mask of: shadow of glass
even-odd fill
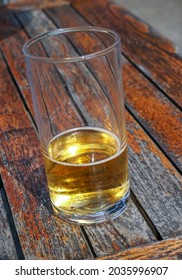
[[[45,166],[41,165],[37,168],[32,170],[31,172],[27,173],[28,175],[26,178],[25,182],[24,180],[24,187],[26,190],[26,191],[30,192],[30,195],[33,195],[35,202],[38,208],[42,208],[41,207],[42,204],[48,211],[50,215],[54,215],[50,199],[47,183],[44,167]]]

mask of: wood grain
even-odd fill
[[[46,7],[54,7],[66,4],[68,4],[68,1],[64,0],[51,0],[53,1],[45,0],[31,0],[21,1],[22,0],[14,2],[4,5],[5,4],[1,5],[0,3],[0,15],[4,15],[6,13],[13,13],[16,11],[20,11],[36,9],[42,9]]]
[[[147,131],[156,141],[177,167],[182,170],[182,122],[181,124],[182,114],[178,108],[170,102],[166,96],[165,96],[146,78],[129,62],[124,57],[122,58],[123,64],[123,80],[127,107]],[[46,9],[46,12],[57,25],[59,27],[64,27],[83,26],[89,24],[69,6],[64,6],[56,8]],[[94,45],[94,38],[90,36],[86,41],[79,41],[79,44],[73,40],[74,44],[78,51],[82,50],[87,47]],[[112,84],[109,79],[108,74],[103,71],[103,73],[108,81],[108,84]],[[96,66],[91,69],[96,72]]]
[[[27,40],[28,39],[25,33],[21,28],[17,21],[13,15],[14,14],[8,14],[10,15],[5,15],[1,17],[0,18],[0,47],[10,67],[12,74],[13,74],[17,73],[14,75],[16,83],[19,85],[18,81],[21,81],[21,86],[20,90],[23,92],[24,98],[26,101],[28,108],[31,113],[32,116],[34,116],[33,108],[32,103],[29,86],[26,76],[25,61],[23,56],[22,49],[23,45]],[[14,48],[10,48],[13,44]]]
[[[154,244],[145,245],[138,247],[126,250],[113,255],[108,256],[98,259],[107,260],[181,260],[182,258],[182,249],[181,251],[182,245],[182,239],[180,236],[179,238],[173,239],[169,239],[164,241],[153,243]]]
[[[22,119],[22,110],[19,106],[20,100],[10,106],[6,100],[4,100],[6,107],[2,107],[8,117],[7,108],[11,111],[17,109],[17,120],[10,115],[6,123],[4,116],[3,121],[7,130],[3,146],[3,161],[4,167],[3,175],[6,180],[6,188],[16,221],[21,242],[27,258],[34,256],[38,258],[90,258],[92,257],[87,248],[77,227],[71,226],[59,221],[50,214],[49,201],[46,188],[40,151],[37,147],[37,140],[29,121],[26,126],[26,117]],[[165,238],[169,236],[177,235],[182,231],[182,226],[179,214],[181,211],[181,194],[179,184],[179,175],[165,157],[145,133],[131,116],[127,113],[128,127],[128,134],[131,176],[131,185],[140,202],[145,208],[147,213],[156,226],[159,231]],[[93,248],[98,256],[113,253],[122,249],[147,243],[154,239],[152,234],[146,223],[134,205],[132,203],[127,211],[126,215],[110,223],[85,228]],[[9,49],[9,56],[5,55],[10,68],[17,82],[19,88],[23,93],[22,86],[22,81],[18,76],[16,59],[12,60],[11,52],[18,53],[21,49],[22,41],[21,36],[26,37],[22,30],[18,28],[18,37],[15,36],[15,41],[16,51]],[[8,100],[16,99],[16,95],[12,95],[13,89],[9,80],[5,82],[11,94]],[[46,22],[51,26],[56,27],[44,16],[44,24],[39,26],[43,31],[45,26]],[[11,45],[11,38],[7,36],[2,40],[6,42],[6,46]],[[25,201],[29,201],[28,205],[30,205],[28,209],[22,208]],[[31,151],[25,148],[27,142],[31,144]],[[5,77],[9,75],[2,67]],[[17,191],[19,195],[19,199],[14,195]],[[22,233],[26,224],[27,225],[26,232]],[[32,22],[30,21],[32,25],[35,23],[31,14]],[[10,148],[14,142],[13,151]],[[23,75],[23,82],[27,77]],[[28,31],[28,25],[25,25],[26,30]],[[14,124],[10,121],[14,119]],[[29,236],[29,241],[25,236]],[[162,211],[158,212],[161,207]],[[154,200],[150,199],[154,196]]]
[[[1,101],[1,117],[0,121],[1,127],[1,138],[0,136],[2,151],[1,155],[2,167],[2,176],[8,199],[13,215],[14,220],[24,254],[26,259],[74,259],[93,258],[85,241],[80,228],[66,223],[55,218],[52,212],[46,184],[46,180],[43,166],[43,162],[37,138],[34,130],[24,110],[22,103],[15,86],[8,72],[8,70],[1,56],[0,57],[0,80],[1,86],[0,91]]]
[[[182,105],[182,81],[182,76],[181,72],[182,64],[182,58],[180,53],[180,49],[150,26],[145,22],[136,17],[132,13],[111,1],[105,0],[97,1],[87,0],[89,1],[75,0],[69,0],[72,4],[87,20],[91,24],[111,28],[118,32],[120,34],[122,41],[122,49],[124,54],[148,77],[161,89],[177,104],[181,107]]]
[[[146,212],[151,219],[163,238],[168,238],[181,235],[182,231],[182,218],[181,214],[182,208],[182,199],[181,176],[165,157],[164,155],[143,131],[131,116],[127,113],[127,125],[129,149],[129,161],[130,171],[131,187]]]
[[[124,214],[112,221],[108,223],[100,224],[95,225],[91,227],[85,227],[85,230],[90,240],[96,254],[99,257],[112,254],[121,250],[135,246],[135,244],[146,244],[151,242],[155,239],[152,235],[150,230],[146,228],[146,223],[142,216],[138,212],[138,210],[131,200],[130,201],[128,207]]]
[[[130,177],[130,181],[131,187],[135,194],[140,204],[147,214],[150,219],[149,224],[151,220],[162,238],[166,238],[181,235],[182,231],[182,219],[181,215],[182,205],[182,196],[180,179],[181,178],[174,168],[167,160],[165,157],[152,142],[131,116],[127,112],[128,146],[129,157]],[[94,246],[94,248],[98,256],[113,254],[110,246],[108,246],[110,239],[114,236],[119,238],[113,241],[112,240],[115,251],[126,248],[134,244],[133,242],[138,234],[137,235],[138,230],[142,230],[141,223],[133,214],[133,210],[130,205],[125,215],[124,215],[112,222],[112,225],[108,224],[102,225],[97,225],[93,227],[87,227],[86,231]],[[127,231],[131,226],[130,217],[132,220],[132,233]],[[109,235],[105,234],[110,231]],[[137,224],[133,221],[134,218]]]
[[[8,223],[7,214],[4,205],[1,193],[0,191],[0,260],[13,260],[18,258],[12,235],[10,227]]]
[[[177,168],[182,171],[182,120],[182,114],[179,109],[174,106],[160,91],[156,89],[154,85],[147,80],[140,72],[124,59],[123,60],[123,80],[126,97],[126,105],[128,109],[132,113],[142,126],[147,132],[155,141],[161,149],[168,157]]]

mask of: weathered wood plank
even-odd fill
[[[95,252],[97,256],[101,257],[106,255],[106,256],[127,248],[133,247],[137,244],[146,244],[152,242],[155,238],[151,234],[149,228],[147,229],[145,220],[143,218],[138,212],[138,210],[131,200],[127,209],[123,215],[112,221],[108,223],[100,224],[95,225],[91,227],[85,227],[85,230],[88,235]]]
[[[178,168],[182,170],[182,126],[181,122],[182,118],[182,114],[179,109],[174,106],[160,91],[155,88],[153,84],[148,81],[134,66],[123,58],[123,76],[124,88],[126,95],[126,102],[127,106],[147,131],[158,143],[175,164]],[[50,9],[46,9],[46,12],[57,25],[61,27],[69,27],[87,25],[87,22],[69,6],[63,6],[56,9],[52,8]],[[78,51],[82,51],[87,47],[92,46],[99,43],[94,41],[94,36],[87,38],[87,41],[79,41],[79,45],[73,38],[72,40]],[[102,71],[108,81],[108,85],[112,84],[108,76],[109,76],[108,71]],[[97,69],[97,65],[92,66],[92,71],[96,73]]]
[[[6,13],[12,13],[16,11],[22,11],[36,9],[42,9],[48,7],[56,7],[62,5],[68,4],[68,1],[64,0],[51,0],[53,1],[45,0],[38,1],[36,0],[25,0],[27,1],[21,0],[23,1],[17,1],[10,3],[2,5],[0,3],[0,15],[4,15]]]
[[[130,12],[118,5],[113,3],[113,1],[104,0],[98,1],[94,1],[90,0],[86,1],[78,0],[69,0],[73,5],[92,25],[96,25],[111,28],[118,32],[120,34],[122,41],[122,48],[123,52],[142,72],[156,83],[158,87],[162,89],[173,101],[181,107],[182,105],[182,76],[181,72],[182,64],[182,58],[180,52],[180,48],[176,47],[172,42],[165,38],[150,26],[146,23],[135,16]]]
[[[166,158],[150,140],[149,138],[136,123],[134,119],[127,113],[128,144],[129,156],[130,178],[131,187],[137,197],[138,200],[148,215],[158,231],[163,238],[167,238],[181,235],[182,231],[182,219],[181,215],[182,207],[182,195],[180,181],[181,177],[176,171],[174,167],[170,164]],[[108,224],[101,226],[97,225],[94,227],[87,227],[86,231],[99,257],[102,256],[104,250],[104,254],[112,254],[112,251],[108,245],[108,236],[104,233],[111,232],[110,236],[122,236],[119,242],[114,241],[115,251],[118,250],[129,247],[127,243],[128,241],[133,242],[133,234],[136,237],[139,223],[133,223],[132,233],[128,234],[127,227],[130,227],[129,216],[133,217],[132,210],[133,209],[129,208],[127,214],[112,222],[112,227]],[[121,230],[120,235],[118,232],[119,228]],[[123,240],[122,243],[122,248],[121,245],[121,240]]]
[[[181,175],[176,170],[168,161],[162,152],[158,149],[156,145],[150,141],[149,137],[142,131],[133,119],[127,114],[128,126],[127,124],[128,135],[130,167],[131,186],[141,204],[157,228],[163,238],[168,238],[181,235],[182,231],[182,215],[181,217],[182,204]]]
[[[126,97],[126,103],[127,107],[152,138],[156,141],[162,150],[170,159],[177,168],[182,171],[182,114],[179,109],[174,106],[166,97],[162,95],[160,91],[156,89],[154,85],[151,83],[129,63],[123,59],[123,80]]]
[[[98,242],[100,245],[97,252],[99,256],[113,252],[114,252],[114,249],[110,249],[114,243],[117,244],[119,250],[124,247],[131,246],[136,246],[136,240],[129,240],[127,245],[122,245],[126,243],[120,240],[121,236],[119,235],[115,235],[115,240],[113,243],[113,232],[111,236],[107,235],[107,238],[100,238],[104,235],[100,234],[98,235],[99,237],[96,243],[94,239],[95,246],[94,250],[97,250]],[[133,131],[129,134],[130,144],[132,147],[130,151],[131,154],[135,154],[140,148],[140,141],[144,144],[150,141],[147,137],[143,135],[139,127],[129,119],[129,128],[131,122],[131,131],[134,125]],[[168,161],[164,157],[152,143],[150,146],[154,149],[151,152],[152,156],[151,161],[153,165],[157,164],[157,169],[160,166],[166,165],[168,169],[167,172],[167,178],[160,183],[165,183],[166,180],[173,175],[178,178],[178,174],[177,174],[172,166],[168,165]],[[151,241],[151,234],[149,230],[148,231],[144,221],[137,213],[139,222],[141,219],[143,226],[141,224],[141,231],[145,232],[138,242],[139,243],[145,243]],[[144,149],[144,153],[140,159],[140,154],[138,154],[132,164],[135,166],[140,163],[146,170],[148,167],[148,162],[151,158],[147,156],[144,156],[146,152],[146,149]],[[117,226],[111,227],[108,223],[108,233],[115,231],[116,232],[113,228],[117,228],[118,224],[117,223],[121,224],[122,231],[123,231],[122,224],[123,223],[123,225],[127,223],[126,220],[123,222],[123,216],[118,220],[113,222]],[[153,177],[146,178],[151,183],[147,184],[150,188],[151,192],[152,192],[151,186],[153,185],[153,180],[156,180],[155,173],[154,171]],[[139,171],[139,176],[137,176],[137,170],[133,169],[133,176],[141,180],[143,175]],[[101,231],[103,224],[95,228],[95,236],[97,236],[96,231]],[[126,228],[122,236],[126,239],[128,235],[127,228]],[[165,191],[163,191],[161,195],[165,204],[165,196]],[[162,176],[164,166],[160,170],[160,176]],[[140,139],[139,144],[137,138],[139,132]],[[178,182],[178,179],[174,178],[173,183]],[[155,208],[153,215],[155,215],[155,213],[158,209]],[[156,185],[159,184],[159,179],[157,179]],[[174,202],[175,206],[178,201],[175,200]],[[92,232],[89,237],[94,236]],[[176,186],[173,191],[176,192]],[[88,227],[87,230],[91,229],[91,227]],[[127,219],[128,215],[125,215],[126,219]],[[19,81],[20,86],[22,81]],[[153,154],[156,152],[157,156]],[[107,244],[109,239],[109,246]],[[128,221],[131,219],[129,216]],[[142,141],[143,137],[144,139],[143,143]],[[137,183],[137,187],[140,185]],[[149,210],[149,216],[151,214]],[[173,217],[171,215],[170,219]],[[103,245],[100,244],[104,242]],[[141,160],[142,157],[143,163]],[[134,207],[133,210],[135,213]],[[147,195],[148,193],[144,194]],[[166,221],[169,222],[169,220]],[[135,227],[136,229],[136,224]]]
[[[4,55],[10,66],[11,71],[13,74],[16,73],[14,76],[17,83],[18,85],[18,81],[21,81],[21,86],[20,90],[22,91],[28,107],[32,115],[34,115],[31,96],[28,82],[26,78],[26,74],[25,63],[24,58],[22,52],[23,43],[27,41],[27,37],[24,31],[23,31],[13,15],[9,14],[10,15],[5,15],[0,17],[0,43],[1,41],[0,47]],[[10,46],[14,46],[13,48]]]
[[[0,57],[0,80],[1,86],[0,91],[1,101],[0,105],[2,114],[0,119],[1,127],[1,138],[0,136],[2,151],[1,155],[2,165],[2,177],[8,198],[23,251],[26,259],[74,259],[93,258],[82,234],[80,227],[71,225],[57,219],[52,213],[47,190],[42,158],[38,142],[36,135],[26,114],[23,107],[22,102],[12,81],[7,68],[1,56]]]
[[[99,259],[106,260],[157,260],[155,259],[164,260],[181,260],[182,258],[182,238],[180,237],[175,239],[170,239],[163,241],[157,242],[149,245],[145,245],[120,252],[111,256],[107,256]]]
[[[6,211],[4,205],[1,193],[0,191],[0,260],[8,260],[18,259],[18,258],[15,246],[12,235],[11,230],[9,225]]]

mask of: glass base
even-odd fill
[[[93,224],[106,222],[110,220],[112,220],[118,217],[119,216],[126,210],[130,192],[128,191],[122,199],[114,205],[113,205],[105,211],[98,212],[98,213],[82,215],[74,214],[70,214],[62,211],[53,205],[53,209],[56,216],[62,219],[75,224],[84,225],[91,225]]]

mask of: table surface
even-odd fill
[[[29,1],[7,4],[0,7],[0,105],[1,153],[0,218],[0,259],[176,259],[182,259],[182,194],[181,190],[182,144],[181,108],[182,104],[182,50],[160,34],[145,22],[135,16],[130,12],[113,2],[104,0],[98,1],[87,0],[65,1]],[[34,126],[34,116],[29,85],[27,81],[22,46],[29,38],[37,34],[60,27],[84,26],[82,25],[95,25],[110,28],[118,32],[121,36],[122,48],[124,90],[126,95],[126,110],[131,196],[127,211],[120,217],[110,222],[91,226],[78,226],[70,224],[55,217],[52,212],[46,182],[41,152]]]

